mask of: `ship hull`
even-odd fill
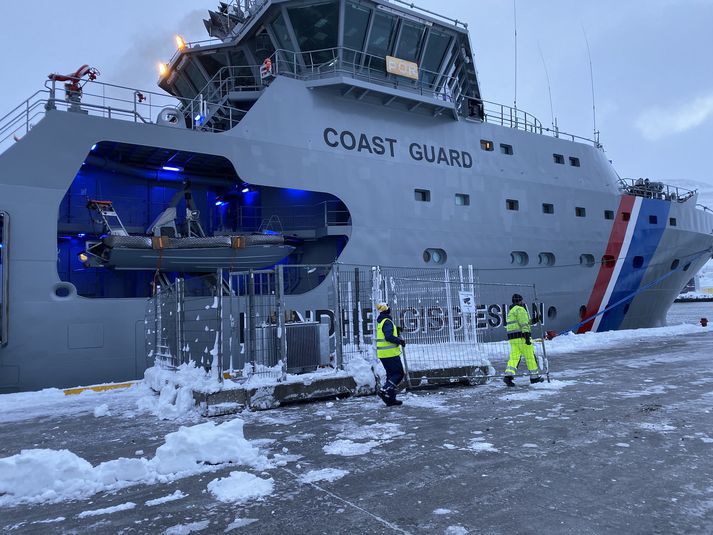
[[[534,284],[545,308],[548,331],[578,330],[583,305],[591,315],[632,294],[627,306],[605,314],[582,329],[600,330],[664,326],[666,313],[681,288],[711,257],[713,217],[695,208],[695,203],[636,198],[636,217],[618,187],[616,175],[603,153],[595,147],[491,124],[420,115],[341,97],[328,89],[309,89],[300,81],[278,77],[236,128],[224,134],[213,134],[100,118],[72,112],[51,112],[18,143],[0,156],[0,209],[10,217],[10,245],[7,256],[9,323],[6,345],[0,348],[0,392],[139,378],[148,364],[144,341],[145,299],[105,299],[80,297],[57,276],[57,209],[92,146],[104,140],[226,157],[240,175],[256,187],[293,188],[328,193],[344,202],[351,215],[349,240],[338,260],[346,264],[444,268],[473,265],[481,282]],[[324,308],[320,289],[300,297],[296,310]],[[622,260],[605,273],[600,261],[618,243]],[[481,139],[514,147],[514,155],[481,150]],[[447,252],[446,264],[425,263],[424,251],[435,248]],[[578,158],[580,167],[553,163],[553,153]],[[513,262],[514,252],[527,252],[529,264],[522,267]],[[415,190],[429,191],[430,201],[415,201]],[[455,203],[456,194],[468,194],[470,201],[466,207]],[[506,210],[509,200],[518,200],[519,210]],[[584,254],[597,260],[592,267],[581,261]],[[553,204],[555,213],[543,213],[543,204]],[[626,211],[630,216],[623,229],[617,229]],[[578,208],[586,208],[586,217],[577,216]],[[605,211],[614,211],[615,219],[606,219]],[[677,260],[687,270],[671,268]]]

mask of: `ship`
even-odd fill
[[[144,313],[156,278],[208,272],[220,264],[230,269],[257,269],[276,265],[376,265],[442,269],[473,265],[481,282],[535,284],[548,330],[601,331],[664,326],[668,309],[687,281],[710,259],[713,248],[713,213],[698,204],[698,193],[652,180],[620,178],[597,140],[563,133],[523,110],[483,99],[467,24],[399,0],[234,0],[223,2],[204,20],[209,39],[191,44],[177,36],[175,56],[160,66],[159,90],[149,91],[103,83],[88,64],[69,74],[52,74],[36,92],[0,120],[0,393],[138,378],[148,365],[144,342]],[[321,277],[302,284],[297,307],[319,307]]]

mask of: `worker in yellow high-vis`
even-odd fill
[[[503,380],[508,387],[514,387],[514,378],[521,359],[524,355],[529,374],[531,383],[538,383],[543,381],[535,355],[531,337],[531,324],[529,314],[523,303],[523,297],[515,293],[512,297],[512,306],[508,312],[506,328],[510,349],[509,359]]]
[[[379,303],[376,308],[379,313],[377,320],[377,356],[387,374],[386,381],[378,394],[387,406],[395,406],[402,405],[402,401],[396,399],[397,386],[404,378],[404,369],[401,359],[402,349],[407,343],[398,336],[398,331],[391,317],[391,311],[388,303]]]

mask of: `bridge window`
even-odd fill
[[[543,203],[542,207],[543,213],[548,214],[554,214],[554,205],[549,203]]]
[[[284,49],[291,51],[294,51],[294,47],[288,31],[287,25],[281,12],[278,17],[273,21],[272,26],[277,42],[278,47]]]
[[[481,148],[482,150],[489,151],[493,151],[494,149],[494,144],[492,141],[488,140],[481,140],[480,142]]]
[[[610,210],[605,210],[604,212],[604,216],[606,220],[613,220],[614,218],[614,211]]]
[[[424,35],[425,28],[423,25],[404,20],[402,23],[401,33],[395,54],[398,58],[408,61],[417,61],[419,54],[421,41]]]
[[[506,202],[506,206],[507,210],[512,211],[518,211],[519,209],[519,201],[517,200],[511,199],[507,199]]]
[[[8,264],[7,260],[8,256],[8,238],[9,232],[8,217],[5,212],[0,212],[0,345],[5,345],[7,341],[8,311],[7,293],[8,289]]]
[[[586,209],[583,207],[576,207],[575,210],[576,217],[586,217]]]
[[[506,144],[500,144],[500,149],[502,154],[509,155],[513,155],[514,151],[512,145]]]
[[[430,202],[431,198],[431,194],[430,190],[416,189],[415,191],[414,189],[415,196],[415,200],[421,202]]]
[[[428,41],[421,65],[422,69],[427,72],[422,73],[424,83],[429,84],[433,84],[436,80],[438,73],[451,40],[450,36],[432,29],[429,35]]]
[[[680,260],[675,258],[671,265],[671,269],[672,271],[677,269],[678,268],[680,264]]]
[[[576,157],[569,157],[569,161],[571,166],[575,167],[579,167],[581,166],[580,161],[580,159]]]
[[[658,220],[656,215],[650,215],[649,218],[649,223],[653,225],[656,225],[658,222]]]
[[[360,62],[363,55],[357,52],[363,50],[370,17],[370,10],[352,2],[347,2],[345,13],[344,36],[344,47],[349,50],[344,50],[344,58],[345,62]]]
[[[511,253],[511,264],[519,266],[527,266],[529,262],[529,257],[527,253],[523,251],[515,251]]]
[[[305,6],[287,8],[298,41],[298,45],[303,54],[303,58],[307,64],[320,64],[335,58],[334,50],[324,50],[336,48],[337,44],[339,15],[339,3],[335,1]]]
[[[559,154],[553,154],[553,159],[556,164],[559,164],[564,165],[565,162],[564,157],[563,155]]]
[[[456,205],[461,206],[469,206],[470,204],[470,196],[467,194],[456,194],[455,197],[455,201]]]
[[[593,255],[589,254],[581,254],[580,257],[580,265],[586,267],[593,267],[595,263],[595,258]]]
[[[677,226],[677,219],[675,218],[670,218],[669,221],[670,226]]]
[[[367,53],[373,56],[368,59],[368,65],[370,69],[384,73],[386,68],[385,56],[390,54],[394,42],[396,31],[396,23],[397,19],[393,16],[380,12],[375,11],[367,49]]]
[[[644,262],[644,258],[641,256],[635,256],[633,260],[633,266],[635,269],[639,269],[643,266]]]

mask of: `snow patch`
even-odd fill
[[[441,508],[437,508],[439,509],[435,509],[433,512],[434,515],[446,515],[451,513],[452,511],[449,509]]]
[[[472,439],[469,444],[468,449],[477,452],[493,452],[497,453],[499,450],[495,448],[493,444],[486,442],[482,441],[482,439]]]
[[[111,416],[111,413],[107,404],[102,404],[94,408],[93,415],[97,418],[107,416]]]
[[[202,531],[206,529],[210,525],[210,521],[206,520],[204,521],[195,522],[188,524],[180,524],[170,527],[164,531],[163,535],[188,535],[191,533]]]
[[[136,504],[132,502],[127,502],[115,506],[99,509],[86,511],[82,512],[77,515],[78,518],[84,518],[94,516],[105,515],[114,513],[122,511],[130,510],[135,508]]]
[[[575,383],[571,381],[552,380],[550,383],[544,382],[531,385],[528,390],[524,392],[510,393],[504,395],[503,397],[512,401],[529,401],[536,400],[544,396],[552,395],[557,393],[562,389]]]
[[[274,482],[272,478],[266,479],[262,479],[248,472],[234,471],[226,478],[220,478],[212,480],[207,487],[210,492],[219,500],[223,502],[238,503],[244,503],[250,500],[262,498],[273,493]]]
[[[253,519],[249,518],[245,519],[240,518],[236,518],[233,522],[226,527],[225,531],[226,533],[239,528],[247,526],[257,521],[257,519]]]
[[[343,470],[342,469],[326,468],[327,469],[315,470],[302,474],[298,479],[301,482],[306,484],[321,481],[333,482],[349,474],[349,471]]]
[[[672,431],[676,430],[676,427],[667,424],[659,423],[640,423],[639,426],[643,429],[647,430],[665,432]]]
[[[382,444],[376,441],[370,441],[363,443],[357,443],[350,440],[339,439],[341,440],[336,440],[324,446],[323,451],[329,455],[352,456],[359,456],[369,453],[374,448]]]
[[[451,526],[447,527],[444,533],[446,535],[467,535],[468,533],[467,529],[461,526]]]
[[[183,498],[189,496],[178,489],[175,492],[169,495],[162,497],[146,501],[145,505],[149,507],[171,502],[176,501]]]
[[[616,443],[615,446],[623,448],[629,448],[630,446],[630,444],[626,443]]]

